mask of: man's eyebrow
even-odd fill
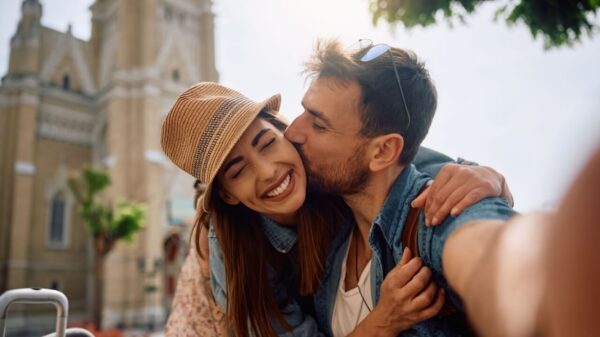
[[[264,134],[270,130],[271,129],[265,128],[261,130],[256,134],[251,143],[251,144],[255,148],[258,143],[260,139]]]
[[[225,164],[223,170],[223,175],[225,175],[230,168],[234,165],[242,160],[244,158],[241,156],[237,156]]]
[[[304,108],[308,113],[317,118],[321,120],[329,127],[331,127],[331,124],[329,120],[323,113],[309,108],[305,105],[304,101],[301,102],[301,103]]]

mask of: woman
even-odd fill
[[[284,122],[276,116],[280,101],[278,94],[263,103],[255,103],[232,90],[213,83],[201,83],[183,93],[165,120],[161,142],[165,153],[180,167],[207,185],[203,206],[202,219],[211,220],[222,248],[227,278],[228,320],[236,336],[247,336],[249,329],[254,335],[273,336],[270,317],[274,317],[283,327],[287,325],[272,293],[265,268],[267,264],[280,273],[288,266],[283,260],[287,257],[277,252],[264,238],[261,213],[281,224],[295,224],[298,232],[298,271],[298,288],[301,295],[315,292],[324,263],[323,258],[335,223],[342,221],[341,204],[336,198],[317,196],[306,198],[306,177],[301,160],[293,145],[283,138]],[[236,156],[225,162],[233,148]],[[182,148],[182,144],[199,146]],[[234,147],[238,142],[244,146]],[[229,193],[235,188],[237,193]]]
[[[214,83],[199,83],[181,94],[163,124],[161,144],[165,153],[175,164],[207,185],[200,218],[203,224],[211,223],[221,248],[211,250],[211,255],[224,262],[224,273],[216,266],[212,272],[213,284],[224,286],[214,289],[217,302],[227,310],[227,318],[235,336],[272,336],[293,330],[295,335],[313,336],[318,333],[314,320],[301,312],[311,309],[302,305],[302,296],[313,294],[319,286],[319,278],[324,270],[326,251],[336,230],[350,227],[351,213],[338,197],[306,193],[306,175],[300,158],[293,145],[282,136],[286,125],[277,115],[281,96],[277,95],[261,103],[256,103],[233,90]],[[201,233],[197,229],[196,242]],[[286,231],[295,232],[286,236]]]

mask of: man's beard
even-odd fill
[[[313,164],[305,156],[300,146],[296,146],[304,165],[308,180],[309,189],[311,192],[335,194],[336,195],[351,195],[363,191],[367,183],[370,172],[367,165],[362,162],[364,160],[366,148],[366,142],[357,146],[352,157],[350,157],[348,162],[320,165],[318,171],[313,169]]]

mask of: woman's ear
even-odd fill
[[[371,157],[369,163],[369,167],[371,171],[376,172],[388,167],[393,164],[397,164],[404,147],[404,142],[403,137],[399,134],[393,133],[380,136],[373,139],[370,147],[371,149]]]
[[[219,189],[219,194],[223,201],[228,204],[234,206],[240,203],[240,200],[223,189],[221,189],[223,188]]]

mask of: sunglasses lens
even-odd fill
[[[361,59],[362,62],[368,62],[380,56],[384,53],[391,49],[390,48],[389,46],[385,44],[380,44],[373,46]]]

